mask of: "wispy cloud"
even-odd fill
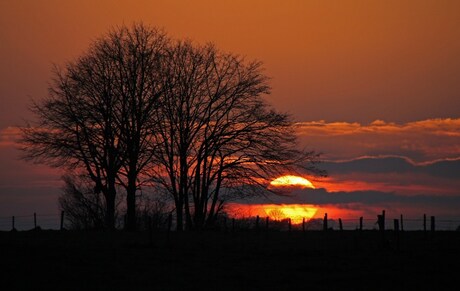
[[[3,147],[8,147],[17,145],[17,143],[21,135],[21,130],[17,127],[7,127],[5,128],[0,130],[0,148]]]
[[[244,210],[245,206],[269,204],[278,205],[304,205],[318,209],[318,217],[327,212],[339,217],[355,218],[361,215],[375,217],[381,210],[385,210],[392,216],[398,216],[403,213],[412,217],[418,217],[426,213],[433,215],[439,215],[445,217],[458,217],[458,205],[460,205],[460,196],[441,196],[431,193],[425,193],[417,195],[408,196],[399,194],[395,192],[389,192],[369,190],[355,191],[331,191],[321,188],[319,189],[302,189],[294,190],[289,196],[277,196],[259,197],[233,203],[233,207],[237,206]]]
[[[384,157],[362,157],[348,160],[332,161],[328,161],[322,164],[322,168],[328,171],[329,177],[325,179],[312,179],[314,184],[318,187],[322,187],[332,191],[357,191],[361,190],[392,191],[407,195],[415,195],[421,193],[434,193],[438,195],[458,195],[460,187],[460,159],[454,159],[438,160],[427,163],[417,163],[405,157],[386,156]]]
[[[400,124],[377,120],[369,124],[318,121],[297,123],[297,129],[302,144],[324,153],[327,159],[348,159],[363,156],[370,156],[393,155],[407,157],[418,162],[425,162],[439,159],[454,158],[460,157],[460,119],[452,119],[431,119]]]

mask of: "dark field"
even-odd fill
[[[399,246],[393,232],[388,230],[384,243],[378,231],[358,231],[262,232],[238,232],[234,233],[212,232],[156,233],[95,232],[43,231],[0,232],[1,290],[47,290],[51,289],[72,290],[295,290],[460,290],[460,232],[436,232],[434,236],[429,233],[410,231],[401,233]]]

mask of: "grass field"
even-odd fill
[[[1,290],[200,290],[454,290],[460,286],[460,232],[437,231],[434,236],[417,231],[407,231],[400,234],[399,244],[393,231],[387,231],[384,242],[379,231],[345,231],[269,232],[265,231],[215,232],[151,233],[52,231],[0,232]],[[448,284],[454,284],[455,288],[451,289]]]

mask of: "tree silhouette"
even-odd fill
[[[104,207],[103,199],[104,199],[101,193],[96,193],[92,185],[92,181],[85,175],[66,174],[62,178],[65,184],[62,190],[62,193],[58,200],[61,210],[65,212],[65,215],[71,229],[101,229],[105,227],[106,207]],[[122,196],[121,198],[118,194],[115,205],[120,204]],[[115,208],[115,216],[117,216],[117,211]]]
[[[127,229],[136,229],[136,191],[148,181],[168,192],[174,200],[178,229],[189,228],[199,229],[212,225],[228,200],[247,195],[256,195],[258,190],[266,188],[268,181],[281,174],[302,171],[318,172],[315,167],[318,157],[316,153],[297,149],[293,123],[288,115],[276,112],[268,106],[263,97],[271,91],[261,63],[256,61],[247,62],[242,57],[219,51],[212,44],[200,46],[188,41],[172,41],[161,31],[138,24],[130,28],[123,26],[110,32],[94,42],[89,49],[76,61],[67,63],[64,69],[56,68],[49,96],[33,105],[32,109],[38,118],[37,122],[23,129],[23,148],[27,159],[57,167],[84,170],[95,186],[93,192],[103,194],[106,206],[105,223],[108,228],[114,228],[115,203],[117,194],[116,184],[122,185],[126,189]]]
[[[95,193],[102,192],[105,198],[106,210],[106,227],[113,228],[114,222],[116,191],[116,183],[123,185],[127,193],[127,226],[130,230],[135,228],[136,217],[135,213],[136,193],[143,170],[149,165],[152,156],[151,145],[151,115],[161,92],[157,82],[160,62],[168,40],[163,32],[138,24],[130,28],[123,26],[112,31],[95,41],[83,55],[75,61],[67,63],[64,69],[56,68],[54,72],[54,79],[47,97],[33,105],[32,110],[38,118],[38,122],[23,129],[22,143],[26,159],[48,164],[52,166],[72,169],[79,168],[85,169],[87,174],[95,184]]]
[[[307,152],[296,149],[294,127],[288,115],[274,112],[261,97],[269,92],[268,78],[263,74],[262,64],[258,62],[246,62],[242,57],[218,51],[213,45],[198,46],[188,41],[177,41],[171,48],[163,70],[163,94],[156,112],[155,132],[157,147],[154,152],[158,161],[152,171],[152,179],[163,186],[172,194],[176,205],[177,225],[178,230],[183,229],[184,213],[187,228],[201,228],[213,224],[225,201],[236,196],[254,192],[255,187],[247,186],[266,186],[268,181],[282,173],[303,170],[316,171],[314,164],[319,156],[313,152]]]

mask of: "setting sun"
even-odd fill
[[[268,217],[272,220],[277,221],[281,221],[290,218],[293,225],[294,224],[302,224],[303,219],[308,220],[314,218],[319,208],[311,204],[249,204],[229,203],[226,207],[226,212],[232,217],[239,218],[256,217],[254,216],[264,217]]]
[[[302,223],[303,219],[309,219],[313,217],[316,213],[318,209],[310,205],[294,204],[292,205],[267,205],[263,207],[266,214],[271,219],[279,221],[288,218],[290,218],[293,224],[298,224]]]
[[[314,189],[315,188],[313,184],[308,180],[302,177],[290,175],[286,175],[278,178],[270,182],[270,185],[278,187],[285,187],[298,186],[304,188],[310,188]]]

